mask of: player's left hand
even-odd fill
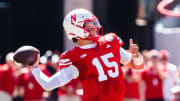
[[[139,55],[139,49],[138,45],[133,43],[133,39],[130,39],[129,42],[129,50],[128,51],[132,54],[133,58],[137,58]]]

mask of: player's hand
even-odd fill
[[[133,43],[133,39],[130,39],[129,42],[129,50],[128,51],[132,54],[133,58],[137,58],[139,55],[139,49],[138,45]]]
[[[40,61],[40,54],[37,55],[37,60],[36,61],[32,66],[28,66],[32,71],[35,67],[33,66],[38,66]]]
[[[34,66],[38,66],[40,61],[40,54],[37,55],[37,59],[36,62],[32,65]]]

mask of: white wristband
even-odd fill
[[[143,62],[143,57],[139,52],[139,56],[137,58],[133,58],[133,63],[136,65],[141,65]]]

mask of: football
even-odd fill
[[[36,61],[37,59],[37,55],[40,54],[40,51],[36,48],[32,46],[23,46],[19,48],[15,51],[13,58],[15,61],[16,62],[21,64],[25,66],[29,65],[33,65]]]

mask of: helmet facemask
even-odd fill
[[[83,27],[84,27],[84,31],[89,33],[89,36],[85,39],[88,40],[93,40],[97,38],[101,35],[103,34],[102,26],[100,24],[97,18],[93,19],[89,20],[90,19],[86,20],[85,21]]]

